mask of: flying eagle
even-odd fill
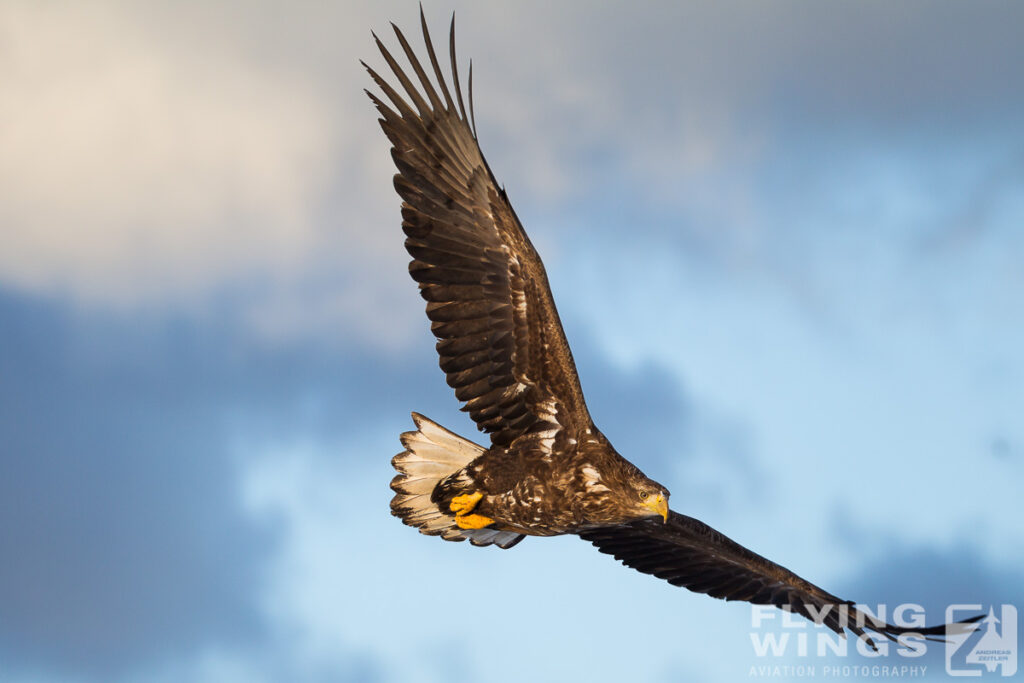
[[[874,647],[865,627],[890,639],[906,633],[935,636],[945,633],[947,627],[908,628],[885,623],[746,548],[699,521],[669,509],[669,491],[620,455],[592,421],[551,293],[544,266],[479,148],[472,103],[472,64],[469,75],[469,115],[464,102],[456,62],[453,15],[449,47],[453,94],[439,64],[421,7],[421,25],[434,83],[397,26],[391,25],[415,75],[415,83],[374,33],[376,44],[399,84],[396,88],[363,62],[387,100],[366,91],[381,115],[380,124],[393,146],[394,186],[401,198],[405,246],[412,259],[408,270],[419,286],[447,382],[481,431],[490,435],[491,447],[482,447],[413,412],[416,430],[400,435],[405,450],[391,461],[398,473],[392,481],[392,513],[423,533],[454,541],[510,548],[527,536],[577,535],[636,570],[713,597],[774,605],[800,614],[843,635],[846,627]]]

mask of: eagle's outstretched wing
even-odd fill
[[[456,67],[453,16],[450,43],[451,68],[456,97],[449,91],[430,40],[421,7],[422,33],[440,95],[399,29],[392,25],[422,90],[415,85],[376,36],[377,45],[405,93],[400,93],[364,63],[390,104],[368,92],[383,117],[380,124],[393,145],[392,156],[399,170],[393,182],[403,200],[402,213],[406,247],[412,257],[409,274],[418,282],[437,343],[441,367],[460,401],[482,431],[490,433],[494,445],[507,445],[526,432],[547,432],[571,426],[586,427],[590,422],[575,367],[551,294],[544,267],[479,149],[472,120],[472,68],[470,72],[470,113],[468,119]]]
[[[852,602],[843,600],[742,546],[700,521],[673,511],[665,524],[660,519],[639,521],[625,526],[594,529],[579,534],[604,553],[610,554],[627,566],[697,592],[720,598],[774,606],[797,613],[840,634],[847,628],[875,648],[865,628],[892,639],[902,634],[915,634],[930,639],[953,632],[952,625],[915,628],[896,626],[877,619],[857,609]],[[980,615],[958,624],[971,623],[985,615]]]

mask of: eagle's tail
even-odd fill
[[[426,535],[440,535],[444,540],[457,541],[469,539],[473,545],[481,546],[494,544],[506,549],[519,542],[523,536],[514,532],[491,529],[462,529],[455,524],[455,514],[443,510],[431,500],[431,493],[439,482],[464,467],[486,450],[482,447],[451,432],[425,417],[414,412],[412,416],[418,430],[401,434],[401,441],[406,450],[396,455],[391,462],[398,473],[391,482],[391,487],[396,493],[391,502],[392,513],[408,525],[416,527]]]

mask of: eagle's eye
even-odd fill
[[[650,494],[646,491],[642,491],[640,494],[640,499],[642,500],[646,500],[649,496]]]

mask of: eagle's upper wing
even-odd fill
[[[399,171],[393,182],[403,201],[402,212],[406,247],[413,258],[409,272],[418,283],[437,343],[441,366],[457,396],[480,429],[491,434],[494,445],[507,445],[521,434],[589,424],[590,420],[582,395],[576,370],[550,291],[544,267],[503,191],[498,185],[479,148],[472,119],[472,68],[470,72],[470,118],[466,114],[456,66],[453,17],[450,42],[451,66],[455,90],[454,100],[438,63],[421,10],[421,20],[429,61],[440,90],[439,95],[400,30],[393,27],[423,92],[414,84],[375,35],[378,47],[405,93],[401,93],[364,64],[391,104],[368,92],[383,117],[379,122],[393,145],[392,155]]]
[[[863,630],[868,628],[892,640],[902,633],[938,636],[954,632],[949,625],[920,628],[909,628],[892,625],[857,610],[852,602],[842,600],[782,567],[751,551],[701,522],[673,511],[667,521],[649,519],[618,527],[599,528],[580,533],[582,538],[594,544],[601,552],[610,554],[628,566],[693,591],[728,600],[741,600],[756,604],[769,604],[798,613],[841,634],[848,628],[874,648],[874,644]],[[982,615],[959,623],[969,623],[979,619]]]

